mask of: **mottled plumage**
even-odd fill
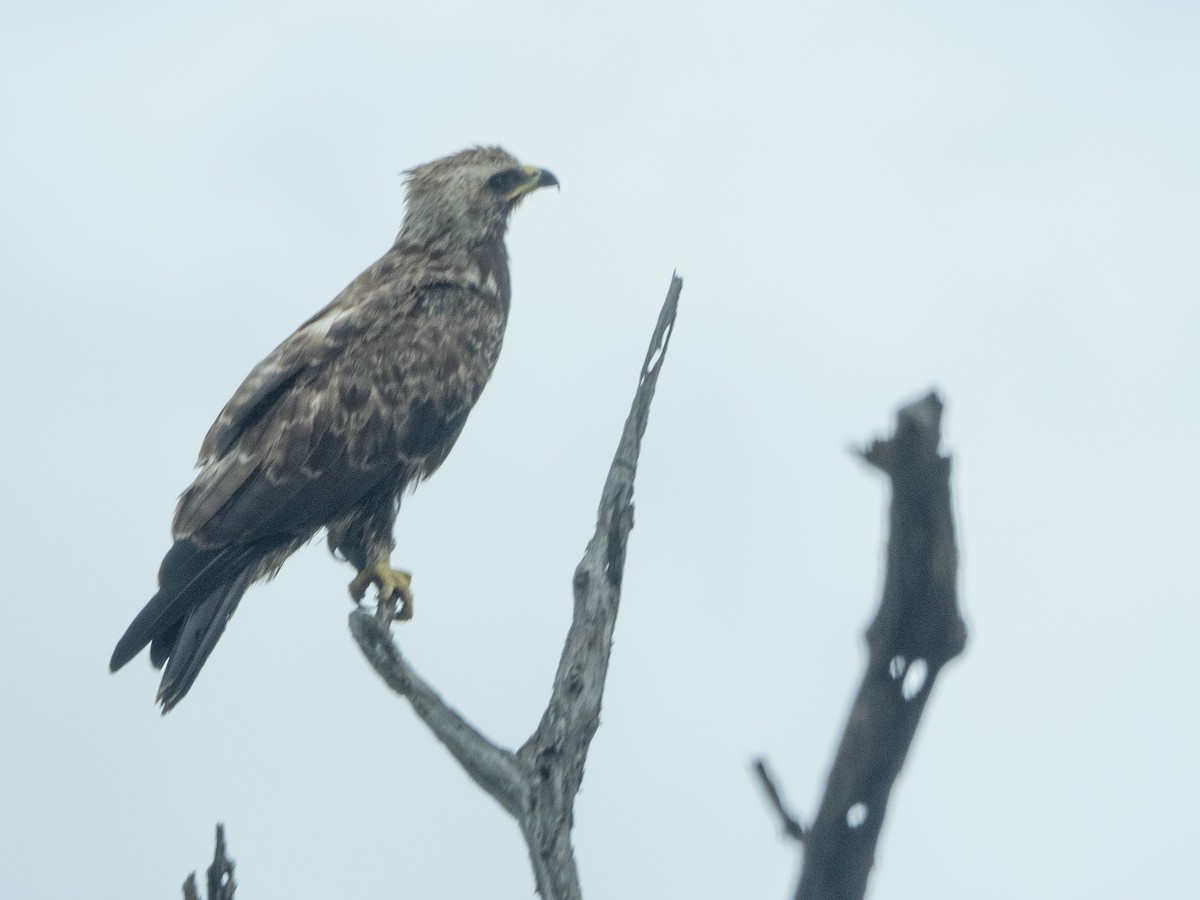
[[[359,570],[350,592],[359,599],[370,582],[378,586],[381,602],[401,604],[398,618],[412,615],[406,574],[390,568],[393,526],[403,490],[432,473],[446,458],[496,365],[509,309],[510,285],[504,237],[509,214],[526,193],[557,182],[550,173],[521,165],[501,148],[476,148],[421,166],[408,173],[405,221],[392,248],[254,368],[210,429],[201,448],[196,479],[180,498],[173,525],[174,544],[159,569],[159,589],[118,642],[110,665],[114,672],[150,643],[152,663],[165,669],[158,697],[166,712],[186,694],[250,583],[274,574],[290,554],[325,527],[330,548]]]

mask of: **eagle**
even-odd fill
[[[157,697],[165,715],[187,694],[251,583],[273,577],[291,554],[324,529],[330,551],[357,569],[348,591],[356,602],[374,585],[383,617],[404,620],[412,617],[411,573],[392,567],[393,529],[403,493],[436,470],[447,457],[496,365],[509,311],[511,291],[505,236],[510,215],[526,194],[559,183],[550,171],[523,164],[500,147],[474,147],[407,171],[404,222],[392,247],[256,366],[227,403],[202,442],[195,479],[179,499],[172,526],[173,543],[158,569],[158,589],[117,643],[109,667],[115,673],[149,644],[152,665],[164,669]]]

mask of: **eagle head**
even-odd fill
[[[539,188],[559,184],[553,173],[536,167],[524,165],[500,147],[476,147],[415,167],[407,172],[406,214],[400,237],[425,244],[473,245],[481,241],[502,239],[510,214],[524,196]]]

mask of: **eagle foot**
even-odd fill
[[[389,561],[384,560],[371,567],[363,570],[349,583],[349,591],[355,602],[363,600],[368,586],[373,584],[377,587],[378,604],[376,617],[380,624],[385,626],[393,620],[402,621],[411,620],[413,613],[413,595],[411,589],[411,572],[391,568]]]

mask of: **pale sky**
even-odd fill
[[[3,429],[0,832],[0,897],[166,898],[211,857],[213,824],[225,821],[242,897],[531,897],[534,886],[519,831],[367,667],[346,628],[348,568],[315,543],[297,554],[273,583],[252,588],[188,698],[164,719],[153,703],[158,678],[143,657],[112,677],[106,660],[128,621],[152,594],[173,508],[207,427],[249,368],[389,246],[402,218],[401,170],[476,143],[495,143],[559,176],[563,190],[530,197],[511,223],[513,311],[501,364],[449,461],[400,511],[396,562],[415,571],[416,618],[395,631],[412,665],[494,741],[515,748],[538,724],[570,617],[571,584],[655,318],[674,268],[686,278],[679,318],[650,419],[604,713],[576,810],[575,842],[585,897],[786,898],[797,861],[749,775],[750,758],[765,753],[800,816],[811,818],[865,658],[861,638],[880,589],[886,483],[846,451],[888,430],[895,408],[936,385],[946,401],[945,449],[954,455],[968,652],[942,673],[888,812],[872,882],[873,897],[1181,897],[1191,892],[1200,745],[1197,689],[1200,342],[1200,12],[1184,2],[638,3],[115,3],[9,4],[0,15],[0,257],[7,323],[0,332]]]

